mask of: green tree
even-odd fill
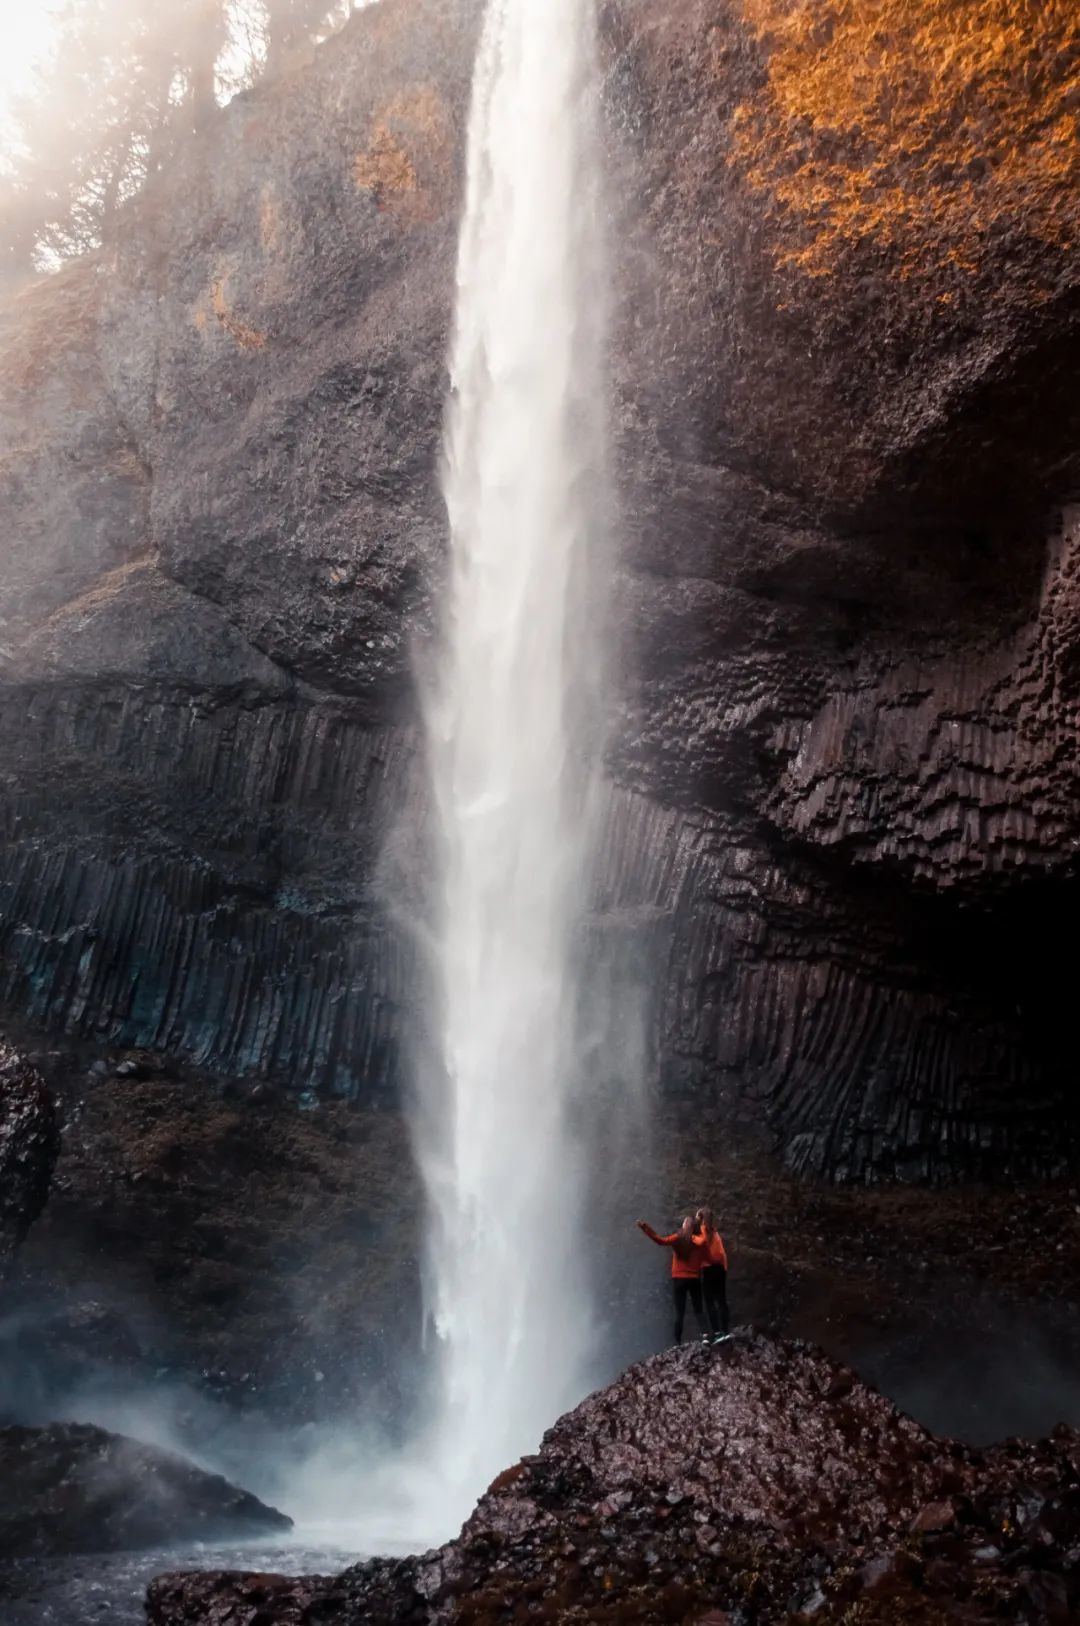
[[[268,71],[276,72],[295,51],[346,17],[352,10],[351,0],[263,0],[265,16],[266,60]]]
[[[34,198],[9,175],[0,175],[0,291],[11,291],[28,281],[34,275],[36,251],[41,229],[41,225]]]
[[[20,201],[21,218],[36,219],[36,249],[48,258],[85,249],[104,237],[121,199],[132,139],[125,130],[131,118],[117,107],[128,98],[123,87],[124,31],[108,0],[69,0],[62,10],[56,48],[33,93],[18,99],[13,110],[19,147],[8,177],[12,196]]]
[[[0,170],[0,280],[8,285],[39,269],[112,240],[125,204],[172,159],[180,145],[210,127],[222,98],[266,71],[277,71],[302,45],[323,35],[352,12],[353,0],[67,0],[59,7],[55,47],[35,87],[14,106],[15,154]]]
[[[47,264],[111,240],[123,204],[139,190],[148,175],[163,166],[186,133],[204,128],[216,109],[216,66],[229,36],[225,0],[171,0],[165,9],[150,0],[69,0],[59,11],[55,47],[31,94],[20,99],[13,108],[18,145],[6,179],[13,202],[2,218],[17,235],[6,256],[19,264],[24,256],[25,221],[36,219],[34,254],[39,264]]]

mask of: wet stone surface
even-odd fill
[[[455,1543],[421,1557],[359,1565],[331,1582],[214,1575],[161,1577],[149,1590],[148,1614],[153,1626],[221,1626],[243,1621],[434,1623],[588,1620],[699,1622],[706,1616],[754,1626],[805,1618],[827,1622],[1066,1621],[1080,1608],[1080,1434],[1063,1426],[1039,1444],[1014,1441],[983,1451],[934,1437],[813,1347],[746,1332],[715,1350],[690,1345],[638,1365],[555,1424],[538,1454],[507,1470],[494,1482]]]

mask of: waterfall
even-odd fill
[[[431,1465],[445,1491],[447,1524],[460,1520],[495,1473],[538,1445],[543,1430],[585,1391],[592,1315],[581,1204],[587,1153],[575,1128],[578,981],[594,825],[592,805],[598,754],[606,506],[604,357],[606,282],[601,239],[595,20],[591,0],[489,0],[473,84],[443,475],[452,544],[443,655],[426,710],[437,836],[436,982],[438,987],[436,1057],[420,1084],[415,1130],[429,1207],[429,1274],[441,1364]]]

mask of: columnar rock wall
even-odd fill
[[[1073,1102],[1058,933],[1072,916],[1077,878],[1075,633],[1079,422],[1073,382],[1080,353],[1078,250],[955,146],[971,86],[981,93],[989,141],[1010,144],[1029,183],[1052,188],[1061,222],[1077,205],[1008,88],[1044,71],[1006,17],[998,76],[985,83],[979,54],[950,62],[933,109],[943,154],[939,224],[916,206],[926,163],[905,143],[910,97],[860,123],[840,95],[847,23],[833,31],[836,76],[810,77],[797,6],[615,0],[604,11],[618,321],[612,385],[620,475],[619,690],[613,701],[607,867],[597,885],[596,922],[652,991],[645,1048],[661,1087],[702,1099],[797,1167],[843,1178],[1052,1169],[1067,1152]],[[0,418],[8,439],[0,489],[9,541],[1,564],[0,1004],[50,1030],[174,1051],[216,1071],[371,1099],[395,1099],[423,1003],[416,928],[423,915],[424,804],[413,675],[429,659],[444,548],[437,460],[474,8],[468,0],[379,0],[290,76],[239,98],[137,206],[115,254],[85,260],[19,297],[3,315]],[[871,172],[905,204],[890,221],[808,209],[807,198]],[[929,0],[923,37],[893,16],[897,63],[942,42]],[[1050,18],[1043,42],[1065,72],[1073,35]],[[763,160],[781,129],[781,174]]]
[[[254,692],[232,699],[218,692],[94,682],[9,691],[3,711],[13,748],[8,758],[0,967],[0,1000],[43,1026],[111,1043],[170,1049],[224,1075],[286,1078],[303,1087],[375,1099],[396,1093],[401,1004],[410,996],[405,939],[389,929],[378,893],[379,847],[407,793],[408,756],[400,732],[368,728],[339,707],[306,703],[281,692]]]

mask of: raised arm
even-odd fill
[[[651,1240],[658,1245],[672,1246],[678,1238],[679,1233],[675,1232],[665,1236],[659,1235],[645,1220],[639,1220],[637,1224],[639,1229]]]

